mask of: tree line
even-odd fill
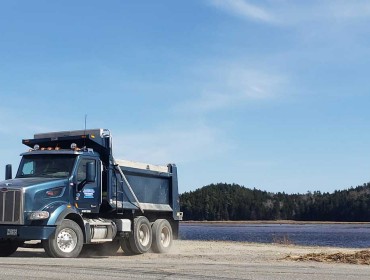
[[[331,193],[317,191],[304,194],[287,194],[283,192],[274,193],[263,191],[256,189],[251,189],[235,184],[218,183],[205,186],[194,191],[186,192],[180,195],[180,199],[181,209],[184,213],[184,220],[209,221],[215,221],[230,220],[234,221],[243,220],[286,220],[309,221],[332,221],[361,222],[370,221],[370,182],[361,186]]]

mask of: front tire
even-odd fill
[[[21,243],[14,241],[6,240],[4,241],[0,241],[0,257],[7,257],[13,254],[18,248],[20,244]]]
[[[143,216],[140,216],[134,219],[134,227],[133,232],[134,233],[130,234],[129,241],[131,249],[135,254],[142,254],[146,252],[151,248],[152,242],[152,231],[150,223],[147,218]]]
[[[63,258],[73,258],[78,257],[82,249],[83,245],[83,234],[81,229],[77,223],[71,220],[66,219],[57,227],[55,233],[47,240],[43,240],[43,244],[45,251],[50,257]]]
[[[152,248],[153,252],[158,253],[165,253],[169,251],[172,245],[173,239],[172,227],[171,226],[169,222],[165,219],[158,219],[153,223],[152,228],[153,235]]]

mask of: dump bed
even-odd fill
[[[116,162],[127,180],[128,184],[126,184],[124,180],[116,184],[112,184],[112,197],[110,201],[112,206],[125,209],[138,209],[140,208],[145,211],[152,211],[173,212],[174,218],[178,219],[177,214],[180,210],[178,198],[177,169],[174,164],[169,164],[166,166],[135,162],[124,160],[117,160]],[[130,190],[131,186],[132,192]]]

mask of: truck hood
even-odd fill
[[[48,178],[36,177],[34,178],[17,178],[4,181],[0,181],[0,188],[13,188],[11,189],[29,188],[33,186],[39,186],[46,183],[53,183],[53,185],[63,185],[69,180],[66,178],[62,179],[58,178]]]

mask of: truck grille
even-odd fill
[[[21,190],[11,190],[7,189],[6,191],[0,189],[0,224],[23,224],[23,209],[22,194]]]

